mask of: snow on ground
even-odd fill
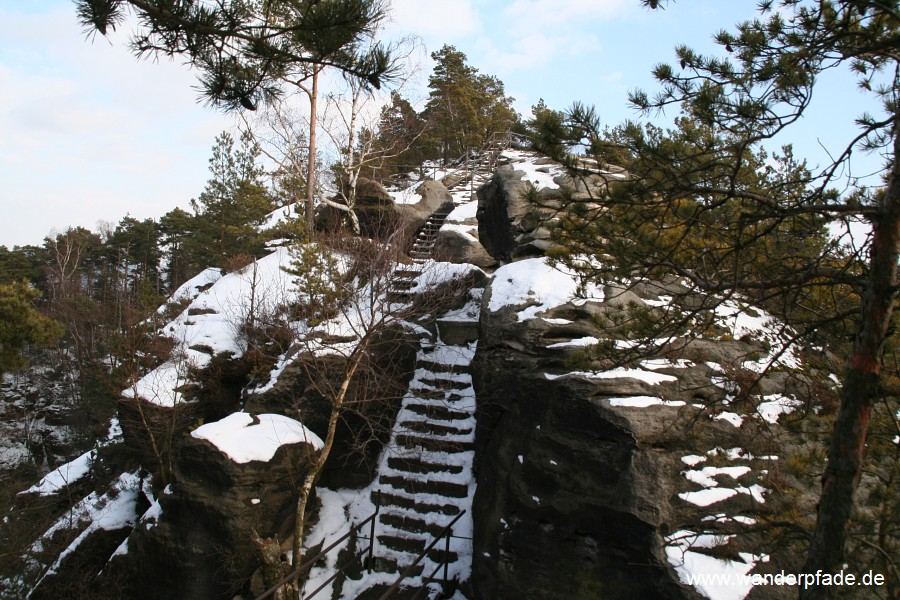
[[[184,283],[171,294],[169,302],[193,301],[199,294],[217,281],[222,277],[221,270],[214,268],[208,268]],[[157,311],[161,313],[166,310],[167,306],[165,303]]]
[[[205,424],[191,432],[192,437],[209,441],[233,461],[241,464],[253,461],[269,462],[282,445],[304,442],[310,444],[317,450],[323,448],[323,442],[318,436],[296,420],[278,414],[262,414],[254,416],[247,413],[239,412],[228,416],[216,422]]]
[[[101,495],[94,491],[77,503],[71,510],[64,514],[31,546],[30,553],[34,555],[43,552],[46,543],[50,541],[57,532],[68,530],[80,530],[79,534],[56,558],[46,569],[33,560],[33,567],[41,568],[43,572],[41,579],[56,572],[64,559],[72,553],[93,533],[99,530],[112,531],[133,526],[137,519],[136,509],[138,498],[141,493],[141,480],[137,473],[126,473],[121,474],[111,487],[109,492]]]

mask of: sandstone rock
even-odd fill
[[[496,259],[489,255],[476,236],[477,230],[466,231],[459,227],[450,228],[446,226],[439,231],[434,248],[434,255],[447,262],[473,264],[481,268],[489,268],[497,265]]]
[[[293,526],[293,511],[296,499],[295,483],[303,477],[314,455],[312,447],[305,443],[282,445],[269,462],[255,461],[244,464],[236,463],[208,442],[187,436],[181,444],[174,468],[174,483],[158,497],[163,512],[157,521],[141,524],[130,537],[127,567],[137,584],[132,594],[139,598],[229,598],[242,589],[259,564],[252,538],[254,529],[265,538],[278,534],[285,540],[290,534]]]

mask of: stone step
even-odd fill
[[[397,560],[389,557],[379,556],[375,556],[374,561],[373,570],[380,573],[394,573],[399,575],[406,567],[399,564]],[[369,596],[367,591],[356,597],[356,600],[360,600],[364,598],[371,598],[374,600],[378,600],[384,592],[390,586],[378,586],[379,593]],[[411,577],[416,577],[422,574],[424,566],[420,564],[415,566],[411,573]],[[413,598],[416,596],[410,595],[402,595],[407,588],[402,588],[392,598]]]
[[[410,538],[386,534],[376,535],[377,543],[391,550],[409,553],[415,555],[419,555],[425,550],[427,543],[425,539]]]
[[[412,533],[419,533],[427,536],[432,539],[441,533],[445,526],[437,523],[403,514],[382,514],[379,519],[382,524],[389,526],[395,529]]]
[[[419,379],[420,383],[430,386],[437,389],[448,390],[461,390],[471,388],[472,384],[471,380],[467,381],[458,381],[451,379],[436,377],[423,377]]]
[[[411,473],[424,474],[440,473],[457,474],[461,473],[464,468],[460,465],[436,463],[425,461],[419,458],[409,457],[391,457],[387,459],[387,467],[399,471],[403,471]]]
[[[425,450],[448,452],[459,452],[474,449],[474,442],[470,441],[464,441],[436,439],[431,437],[404,433],[396,435],[395,440],[399,446],[410,448],[421,448]]]
[[[421,421],[407,420],[405,419],[398,424],[406,431],[415,433],[438,436],[459,436],[471,434],[473,430],[471,422],[457,426],[445,422]]]
[[[416,398],[428,400],[445,400],[448,393],[442,390],[438,390],[422,388],[415,389]]]
[[[422,271],[419,269],[415,269],[411,267],[406,266],[404,267],[399,267],[395,269],[393,274],[396,279],[396,277],[405,278],[415,278],[421,275]]]
[[[456,410],[445,406],[415,403],[409,403],[404,406],[404,409],[416,414],[432,419],[436,419],[444,421],[467,420],[471,419],[472,415],[471,412]]]
[[[453,563],[457,561],[459,557],[458,553],[452,550],[448,552],[443,548],[444,541],[441,540],[436,547],[431,549],[427,554],[427,557],[436,563],[441,563],[445,562],[449,563]]]
[[[435,515],[454,516],[460,512],[460,508],[454,504],[446,503],[427,502],[418,500],[398,493],[388,493],[383,491],[379,493],[382,506],[393,506],[409,510],[424,515]]]
[[[386,301],[390,303],[401,304],[408,304],[412,299],[415,295],[408,292],[394,291],[389,291],[385,295]]]
[[[391,282],[390,287],[392,291],[404,291],[409,290],[416,286],[416,280],[399,279],[395,278]]]
[[[434,373],[471,374],[471,364],[448,364],[431,361],[423,358],[419,358],[416,364],[416,369],[420,368],[428,370]]]
[[[402,490],[411,494],[427,494],[449,498],[467,498],[469,494],[469,485],[437,480],[407,478],[399,476],[386,476],[382,475],[379,479],[380,484],[388,485],[397,490]]]

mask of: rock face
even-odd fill
[[[433,254],[442,260],[460,264],[466,263],[473,264],[481,268],[490,268],[497,265],[497,260],[489,255],[476,236],[478,235],[477,229],[469,229],[462,227],[449,227],[445,225],[438,233]]]
[[[575,378],[548,380],[543,373],[559,365],[559,352],[534,353],[529,338],[536,342],[550,331],[515,323],[514,312],[488,313],[482,322],[478,353],[473,364],[479,403],[476,440],[478,486],[474,502],[475,528],[473,576],[478,598],[689,598],[665,563],[659,526],[666,518],[666,500],[672,493],[661,473],[670,457],[652,448],[647,431],[611,410],[591,382]]]
[[[294,483],[302,478],[315,453],[309,444],[299,443],[281,446],[269,462],[255,461],[243,464],[236,463],[207,441],[186,437],[180,447],[174,470],[174,484],[159,496],[161,514],[157,520],[145,520],[129,538],[127,568],[137,584],[133,590],[135,597],[199,599],[231,597],[244,589],[259,563],[252,540],[254,528],[263,538],[278,535],[285,540],[291,529],[295,496]]]
[[[716,384],[717,365],[738,364],[763,352],[764,344],[752,339],[699,340],[679,350],[678,360],[649,355],[632,367],[615,369],[582,350],[586,344],[612,336],[617,314],[665,291],[662,286],[607,286],[594,300],[560,303],[521,319],[527,306],[541,305],[540,293],[523,293],[517,306],[492,307],[491,299],[510,271],[499,270],[484,293],[478,350],[472,366],[478,401],[476,441],[476,473],[478,484],[473,507],[475,521],[473,579],[478,598],[700,598],[692,588],[682,585],[670,562],[673,551],[669,534],[709,522],[710,515],[762,509],[762,487],[752,483],[755,476],[741,466],[741,491],[730,490],[734,497],[706,509],[683,498],[697,487],[684,473],[683,456],[716,454],[715,448],[748,447],[748,434],[731,423],[698,413],[723,403],[728,385]],[[762,390],[790,388],[783,375],[773,374],[759,381]]]
[[[546,227],[547,219],[552,219],[564,196],[587,202],[600,197],[609,181],[622,175],[617,173],[599,172],[575,180],[563,173],[558,165],[549,159],[524,159],[518,155],[510,163],[497,168],[492,178],[477,190],[478,204],[478,233],[480,242],[490,255],[501,262],[508,262],[517,258],[543,255],[551,245],[550,232]],[[536,167],[536,171],[521,170]]]
[[[360,177],[357,182],[355,211],[360,227],[360,234],[365,237],[380,239],[384,239],[396,229],[397,223],[397,210],[394,200],[381,184],[375,181]],[[316,222],[317,229],[325,231],[351,230],[347,212],[325,204],[317,211]],[[333,200],[339,204],[345,204],[342,196],[338,195]]]

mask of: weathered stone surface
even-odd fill
[[[726,444],[736,430],[728,423],[706,419],[703,428],[690,429],[690,418],[678,418],[692,403],[722,399],[723,390],[710,383],[711,368],[699,361],[691,368],[661,369],[656,372],[676,375],[677,379],[656,384],[628,376],[598,380],[577,374],[551,380],[545,375],[590,369],[605,370],[602,365],[572,366],[580,347],[548,348],[551,344],[584,337],[604,338],[608,333],[599,327],[597,316],[643,300],[631,290],[609,288],[606,300],[559,306],[540,318],[517,321],[518,306],[489,311],[490,285],[484,295],[479,345],[472,371],[478,398],[476,445],[478,487],[474,502],[475,531],[472,580],[478,598],[700,598],[694,590],[681,584],[666,559],[664,536],[693,517],[696,508],[676,496],[691,487],[681,474],[680,457],[695,451],[690,448]],[[711,356],[736,359],[759,348],[747,342],[725,340],[690,346],[683,357]],[[629,396],[647,396],[687,402],[687,408],[663,405],[637,409],[612,406],[609,399]]]
[[[158,497],[163,512],[158,520],[141,524],[130,537],[127,567],[135,581],[134,598],[181,598],[185,599],[228,598],[242,591],[259,563],[252,540],[252,529],[265,538],[278,534],[285,540],[292,530],[297,483],[302,479],[315,453],[310,445],[302,443],[281,446],[269,462],[253,461],[243,464],[236,463],[208,442],[187,436],[181,443],[174,467],[174,483]]]
[[[434,255],[440,259],[448,262],[473,264],[481,268],[491,268],[498,264],[497,260],[488,254],[477,238],[477,230],[463,231],[457,228],[444,228],[439,231],[434,248]]]
[[[362,236],[378,239],[382,239],[395,232],[399,222],[397,208],[392,197],[379,182],[360,177],[357,182],[356,193],[356,199],[354,211],[359,222],[360,232]],[[321,231],[352,231],[349,218],[346,211],[326,204],[317,209],[316,224],[317,229]],[[339,195],[333,199],[336,204],[345,204],[343,196]]]

